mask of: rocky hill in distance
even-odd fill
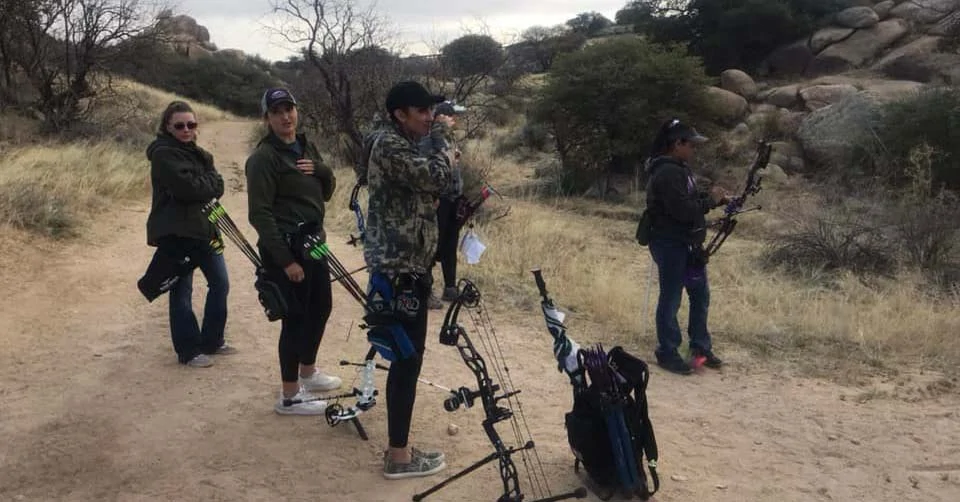
[[[841,169],[851,164],[861,136],[868,133],[868,124],[881,105],[901,100],[932,86],[960,86],[960,53],[956,50],[960,39],[960,0],[887,0],[848,8],[837,14],[832,24],[802,39],[779,48],[769,55],[754,78],[739,69],[728,69],[721,74],[718,85],[707,90],[720,120],[735,127],[732,134],[763,133],[771,129],[788,139],[774,144],[773,170],[782,169],[785,174],[807,174],[819,168]]]

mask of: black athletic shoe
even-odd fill
[[[720,359],[710,350],[695,349],[692,351],[693,357],[703,357],[704,359],[703,364],[709,368],[718,369],[723,365],[723,361]]]
[[[693,369],[684,361],[678,357],[676,358],[662,359],[658,357],[657,360],[658,365],[670,372],[682,375],[689,375],[693,373]]]

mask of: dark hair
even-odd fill
[[[172,101],[163,112],[161,118],[158,129],[159,134],[166,133],[166,127],[172,116],[177,113],[194,113],[194,112],[190,105],[183,101]]]
[[[680,125],[679,119],[671,118],[663,123],[660,127],[651,147],[650,158],[654,158],[663,155],[672,148],[673,144],[678,138],[676,134],[673,134],[673,129]]]

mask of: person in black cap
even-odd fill
[[[458,199],[463,195],[463,179],[461,169],[459,166],[453,168],[449,188],[441,194],[437,205],[438,243],[435,262],[440,262],[444,288],[440,299],[432,291],[429,300],[429,309],[440,309],[444,305],[439,301],[454,301],[457,295],[457,248],[460,234],[456,216]],[[453,132],[457,116],[465,112],[466,108],[449,101],[445,101],[434,108],[434,120],[430,135],[421,141],[421,149],[427,152],[445,143],[453,149],[458,159],[461,151],[456,147]]]
[[[383,357],[391,362],[386,384],[386,396],[389,444],[384,456],[383,474],[388,480],[436,474],[446,467],[444,454],[437,452],[427,452],[409,446],[409,433],[427,333],[428,313],[427,305],[432,283],[430,272],[437,247],[438,237],[435,202],[442,192],[448,189],[455,160],[454,153],[445,145],[421,151],[419,142],[431,132],[434,106],[444,101],[443,97],[434,95],[417,82],[407,81],[396,84],[388,93],[385,105],[389,121],[372,145],[367,173],[368,203],[364,256],[369,271],[368,303],[381,321],[368,320],[368,337]]]
[[[332,308],[332,290],[329,266],[325,260],[315,261],[303,252],[302,241],[309,233],[325,241],[324,221],[325,203],[330,200],[336,187],[336,179],[331,168],[324,163],[316,147],[301,133],[297,132],[299,121],[297,102],[288,89],[274,88],[263,93],[260,106],[268,131],[245,163],[248,197],[248,218],[258,235],[258,246],[268,277],[279,285],[289,308],[287,316],[282,320],[278,346],[282,389],[274,411],[284,415],[322,415],[328,403],[313,399],[312,391],[328,391],[340,387],[341,379],[323,372],[315,366],[319,346]]]
[[[655,319],[658,342],[655,354],[659,365],[670,371],[681,374],[689,374],[693,371],[689,363],[682,359],[677,351],[682,339],[677,317],[684,287],[687,291],[690,302],[688,329],[690,351],[692,360],[701,361],[708,367],[719,368],[723,362],[712,352],[711,337],[707,328],[707,318],[710,294],[706,275],[703,245],[706,235],[706,212],[729,201],[729,197],[718,187],[708,192],[699,191],[688,163],[693,159],[696,146],[709,140],[693,128],[673,118],[662,125],[654,142],[646,170],[649,175],[646,191],[646,203],[650,221],[649,250],[658,268],[660,289]]]

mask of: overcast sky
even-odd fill
[[[447,42],[463,34],[465,27],[479,32],[480,20],[489,28],[490,34],[503,43],[511,43],[523,29],[533,25],[559,25],[581,12],[596,11],[613,20],[615,13],[626,4],[627,0],[396,0],[376,0],[377,11],[389,16],[395,30],[399,31],[406,53],[432,53],[427,44],[438,40]],[[172,5],[177,13],[189,14],[210,31],[212,41],[219,48],[234,48],[272,60],[285,59],[291,52],[282,46],[282,41],[271,37],[262,26],[271,22],[271,0],[173,0]],[[360,5],[369,5],[366,0],[357,0]]]

